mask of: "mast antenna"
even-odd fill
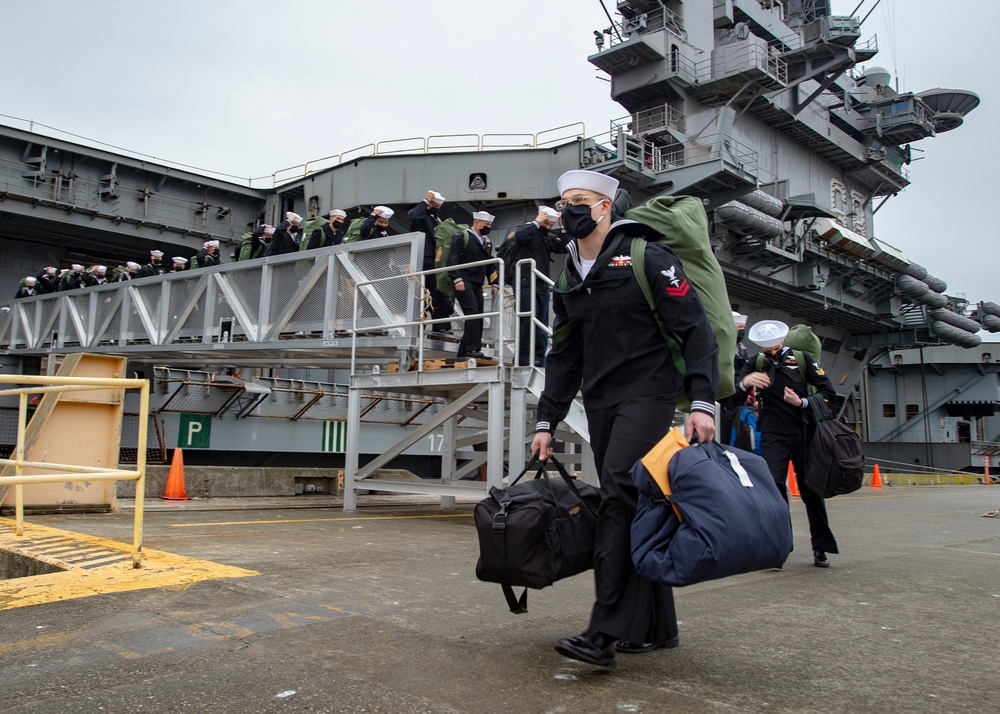
[[[624,40],[623,39],[617,28],[617,26],[614,21],[610,13],[604,3],[604,0],[599,0],[601,5],[611,24],[611,28],[614,29],[616,35],[617,35],[620,42]]]

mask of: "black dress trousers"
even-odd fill
[[[675,399],[654,395],[633,399],[608,408],[587,411],[591,445],[593,449],[603,497],[599,511],[594,568],[596,594],[589,627],[630,643],[659,642],[673,638],[678,632],[672,589],[640,577],[633,566],[631,556],[631,525],[637,509],[637,491],[630,474],[631,467],[652,448],[669,431],[675,408]]]

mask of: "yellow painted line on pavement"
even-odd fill
[[[142,569],[132,568],[130,544],[26,523],[23,538],[14,534],[14,520],[0,518],[0,550],[39,560],[64,569],[60,572],[0,581],[0,610],[9,609],[103,594],[154,588],[185,588],[204,580],[246,577],[260,574],[254,571],[154,550],[143,550]],[[40,544],[49,545],[57,537],[61,543],[75,543],[78,549],[60,557],[35,551],[33,547]]]
[[[443,519],[452,518],[471,518],[473,514],[444,514],[441,515],[378,516],[368,517],[352,517],[348,516],[305,519],[283,519],[214,522],[170,524],[170,527],[183,528],[189,528],[223,526],[246,526],[270,524],[307,523],[338,521],[345,522],[391,520]]]

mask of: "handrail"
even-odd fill
[[[328,156],[319,158],[306,163],[305,166],[305,171],[307,175],[308,173],[310,164],[323,162],[332,159],[336,159],[334,165],[341,163],[341,158],[342,154],[335,154]]]
[[[408,148],[389,150],[383,150],[382,145],[416,141],[421,143],[420,152],[426,154],[427,140],[423,137],[407,137],[409,138],[394,139],[378,142],[375,147],[375,155],[387,154],[406,153],[415,150]]]
[[[547,324],[543,323],[535,313],[537,288],[539,279],[551,288],[557,283],[539,271],[533,258],[526,258],[518,261],[515,265],[515,285],[520,286],[525,267],[532,278],[529,299],[529,309],[522,309],[520,304],[523,291],[515,289],[515,319],[514,362],[515,366],[533,366],[536,347],[536,329],[529,329],[529,365],[520,365],[520,343],[522,338],[520,332],[520,317],[530,317],[531,328],[540,328],[551,338],[552,330]]]
[[[149,381],[142,379],[128,379],[23,375],[0,375],[0,384],[43,385],[38,387],[24,386],[0,391],[0,397],[18,395],[19,401],[17,444],[13,459],[0,459],[0,465],[15,467],[15,476],[0,476],[0,486],[15,485],[15,534],[20,537],[24,535],[24,503],[23,486],[27,484],[56,483],[68,483],[80,481],[136,480],[135,511],[133,530],[133,568],[141,568],[142,540],[148,424],[146,419],[139,419],[137,463],[135,470],[112,469],[79,465],[25,461],[25,452],[28,394],[95,390],[111,388],[120,389],[140,389],[140,415],[149,414]],[[24,467],[51,470],[63,473],[23,475]]]
[[[385,330],[386,325],[358,326],[358,321],[361,304],[359,293],[364,287],[399,280],[416,280],[418,285],[423,285],[423,277],[446,272],[459,268],[468,268],[486,265],[498,265],[498,279],[496,287],[501,288],[504,284],[504,260],[495,257],[456,266],[448,266],[420,271],[415,271],[356,283],[354,287],[353,302],[353,321],[351,331],[351,373],[355,373],[357,369],[357,340],[360,335],[370,332],[380,332]],[[469,315],[452,315],[446,318],[424,319],[402,322],[394,322],[390,327],[397,329],[417,327],[418,331],[417,348],[417,371],[423,371],[423,358],[426,327],[447,322],[464,322],[470,319],[496,319],[495,326],[491,324],[491,330],[495,330],[494,342],[498,359],[502,364],[504,337],[504,312],[501,299],[501,309]]]
[[[515,288],[514,295],[514,312],[513,365],[517,367],[530,366],[520,364],[519,359],[521,336],[519,317],[530,317],[532,326],[542,329],[550,337],[553,331],[535,312],[535,302],[539,281],[550,287],[555,287],[555,281],[538,270],[534,259],[526,258],[515,263],[515,286],[519,284],[526,268],[533,278],[530,293],[523,293]],[[497,358],[501,361],[506,345],[503,316],[504,310],[502,305],[493,311],[466,315],[454,315],[444,318],[393,323],[392,328],[418,327],[418,366],[416,371],[423,371],[423,339],[426,326],[449,322],[463,322],[469,319],[499,318],[495,326],[496,332],[495,341]],[[449,266],[360,282],[355,285],[356,293],[366,286],[397,280],[415,280],[422,286],[422,277],[449,271],[457,267],[464,268],[498,264],[498,287],[505,285],[504,278],[505,265],[501,259],[493,258],[456,266]],[[352,328],[352,372],[356,367],[356,338],[365,332],[383,331],[386,326],[375,325],[367,327],[357,327],[357,311],[359,303],[355,294],[355,319]],[[535,329],[530,329],[528,337],[529,343],[529,354],[535,355],[536,337]],[[521,304],[526,297],[530,297],[528,308],[522,308]]]
[[[645,12],[632,19],[625,18],[621,21],[612,21],[612,29],[616,29],[616,33],[611,33],[609,46],[613,47],[631,38],[633,34],[666,30],[683,40],[687,41],[687,32],[684,26],[683,19],[676,13],[670,10],[665,5],[660,8],[649,12]]]
[[[311,173],[320,170],[316,165],[334,160],[330,165],[335,166],[348,162],[356,152],[369,151],[366,156],[413,154],[425,154],[439,151],[456,150],[481,151],[542,148],[553,143],[581,138],[587,134],[584,122],[575,122],[541,131],[536,134],[522,133],[458,134],[430,135],[426,137],[411,137],[385,140],[360,146],[353,149],[277,170],[270,174],[272,186],[306,177]],[[525,141],[510,143],[491,143],[492,139],[497,137],[521,137]],[[398,148],[382,149],[402,142],[420,142],[422,146],[402,149]],[[580,129],[552,137],[547,135],[567,129]],[[445,139],[452,143],[434,144],[435,139]],[[460,143],[459,139],[471,139]]]
[[[453,149],[459,149],[478,150],[480,145],[480,138],[478,134],[451,134],[449,135],[430,135],[428,138],[428,152],[431,151]],[[459,139],[457,138],[470,137],[475,138],[475,143],[471,144],[444,144],[431,147],[432,139]]]
[[[584,122],[575,122],[550,129],[540,132],[535,135],[535,148],[541,148],[546,145],[560,141],[564,141],[572,139],[578,139],[586,136],[586,130]],[[548,138],[543,141],[541,137],[546,134],[566,129],[574,128],[579,127],[579,131],[577,131],[551,138]]]

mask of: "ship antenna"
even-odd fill
[[[864,22],[878,6],[880,4],[881,0],[876,0],[875,5],[872,7],[861,21],[860,24],[863,24]]]
[[[617,28],[617,26],[614,21],[612,17],[604,3],[604,0],[599,0],[601,5],[611,24],[611,28],[614,29],[615,33],[618,37],[619,41],[623,41],[623,39]]]

